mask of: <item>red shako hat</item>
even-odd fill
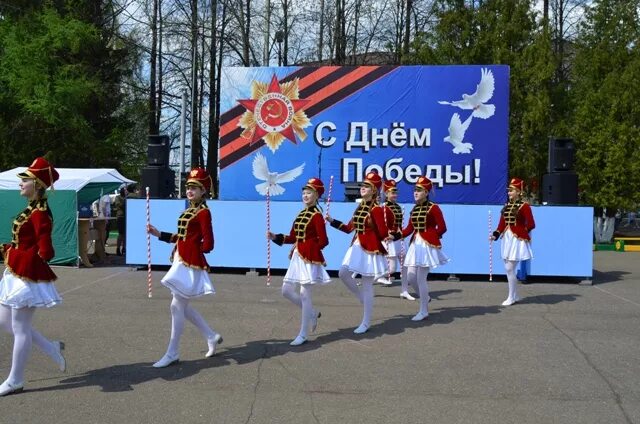
[[[59,179],[59,174],[51,164],[43,157],[38,157],[33,162],[26,170],[16,175],[20,178],[33,179],[41,186],[45,188],[52,187],[54,182]]]
[[[382,179],[378,173],[374,170],[366,174],[363,184],[367,184],[371,186],[377,190],[381,190],[380,189],[382,185]]]
[[[385,180],[383,184],[383,188],[384,192],[389,192],[389,191],[393,192],[397,192],[397,183],[393,180]]]
[[[524,182],[522,179],[514,177],[513,179],[512,177],[509,183],[509,188],[513,187],[519,191],[523,191],[524,189]]]
[[[191,185],[195,185],[201,187],[207,192],[211,192],[212,184],[212,180],[209,174],[206,169],[202,168],[193,168],[190,172],[186,184],[187,186]]]
[[[419,177],[416,183],[416,187],[418,187],[428,192],[432,189],[433,185],[430,179],[424,176],[420,176],[422,177]]]
[[[303,187],[303,189],[308,188],[309,188],[313,190],[317,193],[319,199],[319,197],[321,197],[324,192],[325,191],[323,182],[318,178],[313,177],[315,178],[310,178]]]

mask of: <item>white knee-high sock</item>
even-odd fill
[[[507,277],[509,290],[508,299],[516,301],[515,300],[519,299],[517,291],[517,282],[516,269],[519,261],[514,261],[504,260]]]
[[[24,381],[24,373],[31,349],[32,343],[32,322],[35,311],[35,308],[21,308],[19,309],[12,309],[12,329],[14,336],[14,341],[12,362],[12,366],[7,381],[14,384],[20,383]]]
[[[374,287],[373,289],[374,277],[366,277],[362,276],[362,292],[363,312],[363,316],[361,325],[369,327],[371,318],[374,300]]]
[[[427,315],[428,313],[429,291],[427,279],[429,272],[429,267],[418,267],[416,276],[420,299],[420,313]]]
[[[401,293],[408,292],[409,283],[408,278],[408,269],[406,266],[402,266],[401,271]]]
[[[397,258],[395,257],[390,257],[389,259],[388,257],[389,275],[391,277],[393,277],[397,270]]]
[[[410,286],[416,291],[419,293],[419,289],[417,283],[417,267],[413,266],[409,266],[407,267],[403,267],[403,270],[406,270],[406,280],[407,288]]]
[[[185,309],[185,315],[186,319],[190,321],[199,331],[206,340],[212,340],[216,335],[216,333],[209,325],[199,312],[188,303]]]
[[[179,356],[179,347],[180,339],[184,329],[185,315],[185,311],[188,304],[188,300],[174,294],[170,307],[172,321],[171,336],[167,350],[167,354],[174,357]]]
[[[12,323],[12,309],[9,307],[4,305],[0,305],[0,329],[9,334],[13,334]]]
[[[300,308],[302,308],[302,302],[300,296],[297,291],[297,288],[295,284],[283,283],[281,291],[283,296]]]
[[[32,343],[39,347],[45,354],[55,361],[58,359],[58,351],[52,342],[46,338],[33,327],[31,328]],[[4,305],[0,305],[0,328],[4,331],[10,334],[13,334],[12,325],[12,309],[9,307]]]
[[[311,319],[314,313],[312,302],[312,289],[311,285],[300,285],[300,297],[302,305],[301,316],[301,326],[299,336],[306,338],[308,334],[308,330],[311,323]]]
[[[339,277],[345,285],[358,299],[363,304],[363,297],[357,285],[355,278],[354,279],[352,273],[347,267],[343,265],[339,271]],[[363,279],[364,282],[364,276]]]

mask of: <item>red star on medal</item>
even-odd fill
[[[277,78],[274,73],[266,93],[257,99],[243,99],[237,101],[250,112],[253,113],[256,125],[250,143],[252,145],[257,142],[269,133],[278,133],[291,141],[295,144],[297,144],[295,133],[292,127],[293,118],[296,112],[303,110],[305,106],[309,103],[309,100],[291,99],[283,94]]]

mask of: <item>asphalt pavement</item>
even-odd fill
[[[640,423],[640,253],[594,252],[594,285],[578,284],[565,280],[544,279],[520,286],[521,303],[508,307],[499,306],[507,293],[506,280],[448,282],[441,276],[432,276],[429,320],[417,323],[409,320],[418,310],[418,303],[399,299],[399,286],[376,286],[373,326],[365,335],[352,334],[363,313],[359,304],[336,277],[331,285],[313,288],[313,303],[322,313],[317,330],[306,344],[296,348],[288,345],[298,332],[300,311],[280,294],[282,276],[274,276],[270,287],[263,276],[211,273],[217,293],[192,302],[224,340],[216,356],[205,360],[206,343],[189,323],[182,338],[180,364],[162,370],[150,366],[164,354],[170,331],[170,292],[158,283],[165,271],[153,271],[153,298],[147,298],[147,271],[114,265],[88,269],[54,268],[60,279],[56,284],[65,301],[61,306],[36,312],[35,327],[49,338],[66,342],[67,373],[60,373],[54,363],[34,348],[27,369],[24,393],[0,398],[0,423],[472,423]],[[4,333],[0,338],[0,378],[5,378],[10,368],[12,337]]]

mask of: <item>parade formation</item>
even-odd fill
[[[413,287],[419,299],[419,309],[412,321],[428,320],[430,299],[427,279],[429,272],[449,261],[442,248],[441,238],[448,229],[440,206],[430,200],[433,184],[425,175],[418,178],[414,188],[415,205],[408,215],[408,223],[404,225],[402,208],[396,203],[397,189],[395,181],[383,181],[378,172],[368,172],[360,187],[361,200],[346,224],[329,215],[330,192],[327,193],[324,212],[319,202],[325,192],[324,183],[318,178],[309,178],[302,188],[303,208],[295,218],[289,234],[267,231],[266,238],[278,245],[291,244],[289,267],[283,279],[282,294],[301,310],[300,331],[289,345],[298,346],[308,342],[309,334],[315,331],[321,313],[312,304],[312,287],[331,283],[322,251],[329,243],[325,221],[338,231],[355,234],[340,266],[338,277],[363,306],[362,321],[352,332],[362,334],[369,330],[373,310],[375,281],[388,286],[400,266],[401,274],[401,299],[416,300],[408,291]],[[28,205],[13,221],[13,239],[0,247],[6,266],[0,285],[0,326],[14,338],[11,372],[0,388],[0,396],[21,392],[24,387],[24,372],[33,343],[51,358],[61,371],[66,371],[63,342],[48,340],[31,326],[36,309],[53,307],[63,302],[54,285],[56,276],[47,263],[54,255],[51,237],[53,217],[47,201],[46,190],[54,186],[59,174],[48,161],[39,157],[23,172],[18,174],[21,195],[28,200]],[[206,358],[212,357],[223,339],[190,304],[191,299],[215,293],[205,255],[215,247],[211,211],[205,202],[213,187],[212,180],[206,169],[193,168],[186,181],[186,195],[189,203],[178,219],[177,233],[162,232],[147,222],[147,233],[174,245],[171,257],[171,267],[161,281],[172,293],[170,338],[165,355],[152,365],[157,369],[179,363],[179,346],[186,319],[198,329],[207,344]],[[519,301],[515,271],[518,261],[532,259],[530,231],[535,228],[531,207],[522,198],[524,183],[520,178],[511,178],[508,188],[508,201],[502,209],[498,227],[489,237],[490,242],[502,238],[501,252],[507,274],[509,293],[502,306],[511,306]],[[387,202],[380,201],[382,189]]]

